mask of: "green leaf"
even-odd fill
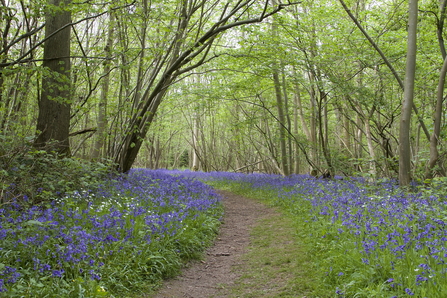
[[[36,220],[30,220],[26,222],[22,225],[26,226],[30,226],[35,225],[39,226],[43,226],[45,225],[41,222]]]

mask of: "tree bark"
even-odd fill
[[[281,164],[282,170],[285,176],[290,175],[288,164],[286,137],[285,127],[286,123],[285,119],[284,106],[283,102],[282,97],[278,72],[275,65],[273,71],[273,77],[277,107],[279,124],[280,147],[281,153]]]
[[[291,119],[289,113],[289,100],[287,92],[286,76],[285,71],[283,66],[281,71],[282,77],[282,91],[284,98],[284,107],[285,115],[287,126],[287,131],[292,134],[292,130]],[[289,173],[290,175],[293,171],[293,163],[295,156],[293,156],[292,143],[292,138],[288,136],[287,140],[288,152],[289,152],[288,157],[288,163]]]
[[[198,137],[199,133],[199,116],[198,111],[195,111],[193,117],[192,122],[193,120],[192,140],[192,170],[197,172],[200,168],[199,153],[198,155],[199,147]]]
[[[210,28],[201,35],[196,36],[192,45],[185,45],[186,39],[185,34],[188,34],[187,26],[195,11],[199,11],[204,2],[184,1],[180,10],[178,17],[178,27],[176,35],[166,52],[162,62],[158,64],[156,72],[157,76],[150,82],[142,95],[141,103],[127,125],[127,129],[115,153],[114,159],[118,166],[118,170],[126,172],[131,168],[136,158],[158,108],[167,90],[176,79],[183,74],[187,73],[205,63],[208,55],[216,37],[220,34],[232,28],[254,23],[258,23],[271,16],[288,6],[296,3],[281,4],[267,12],[269,4],[268,0],[264,1],[264,11],[257,16],[253,18],[243,20],[242,18],[251,5],[255,5],[254,1],[237,2],[233,8],[226,6],[219,19]]]
[[[71,69],[70,52],[70,35],[71,31],[69,26],[61,30],[61,28],[71,23],[71,15],[70,11],[62,8],[57,11],[53,11],[49,8],[46,17],[45,36],[52,36],[47,39],[44,45],[43,63],[44,73],[42,81],[42,92],[38,103],[39,111],[36,128],[38,134],[34,144],[38,147],[43,148],[49,151],[54,151],[63,155],[70,155],[69,136],[71,93],[71,82],[70,73]],[[60,3],[66,7],[70,4],[70,0],[65,0],[61,2],[57,0],[48,0],[49,7],[60,7]]]
[[[441,130],[442,112],[443,109],[444,87],[447,70],[447,58],[445,58],[442,69],[441,68],[439,79],[437,91],[437,99],[435,112],[434,117],[434,128],[433,133],[430,140],[430,158],[425,175],[425,179],[429,179],[433,178],[433,170],[438,163],[439,167],[438,172],[443,176],[447,175],[444,170],[439,163],[439,153],[437,148],[439,140]]]
[[[417,39],[417,26],[418,4],[418,0],[410,0],[409,5],[409,13],[407,51],[406,72],[404,90],[404,96],[401,115],[399,137],[400,144],[399,147],[399,182],[401,186],[408,186],[411,180],[411,160],[410,135],[411,111],[413,104],[414,88],[416,61]]]
[[[440,0],[439,7],[439,11],[440,17],[438,18],[437,27],[437,31],[438,41],[443,59],[445,59],[447,55],[445,47],[443,35],[443,31],[446,15],[447,0]]]
[[[109,74],[111,70],[111,49],[113,45],[114,25],[114,17],[113,13],[110,13],[110,18],[108,27],[107,44],[106,42],[105,53],[106,59],[104,63],[104,70],[103,74],[104,76],[101,87],[101,91],[100,100],[98,106],[97,129],[96,136],[92,158],[94,160],[99,158],[102,156],[102,152],[107,136],[106,132],[108,125],[107,114],[108,94],[109,92],[110,78]]]
[[[370,155],[369,162],[370,173],[373,178],[376,178],[377,174],[376,162],[376,158],[374,149],[372,136],[371,129],[370,120],[375,110],[375,105],[370,112],[365,120],[365,132],[369,154]]]
[[[345,10],[349,16],[353,21],[357,27],[362,33],[380,56],[389,69],[390,70],[402,89],[404,89],[404,83],[401,79],[397,72],[392,65],[385,55],[379,47],[373,40],[366,31],[361,25],[356,18],[352,13],[343,0],[339,0]],[[413,101],[411,107],[415,113],[427,139],[430,140],[430,135],[426,126],[422,119],[419,116],[418,110]]]
[[[446,175],[445,171],[442,166],[439,162],[439,153],[437,148],[439,141],[442,117],[443,102],[444,96],[444,88],[447,69],[447,62],[446,53],[443,36],[443,30],[446,10],[447,0],[440,0],[440,4],[439,8],[440,12],[440,17],[437,23],[437,30],[438,40],[440,48],[441,54],[444,60],[440,73],[437,90],[437,96],[436,107],[434,115],[434,126],[433,133],[430,139],[430,157],[425,174],[425,179],[433,179],[433,171],[436,165],[439,164],[438,173],[444,176]]]

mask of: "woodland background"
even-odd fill
[[[283,174],[308,173],[339,175],[363,175],[369,177],[399,177],[402,186],[414,179],[423,180],[446,174],[444,79],[447,68],[444,38],[446,0],[403,1],[399,0],[372,1],[366,0],[351,1],[335,0],[287,2],[265,1],[144,0],[136,1],[47,1],[1,0],[0,17],[0,153],[3,170],[12,165],[12,160],[18,156],[31,160],[43,152],[93,161],[111,161],[124,173],[133,166],[153,168],[189,168],[206,171],[254,171]]]

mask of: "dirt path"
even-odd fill
[[[243,261],[241,257],[247,250],[250,240],[250,232],[257,222],[270,216],[276,213],[275,211],[253,200],[224,191],[219,191],[223,198],[223,202],[225,209],[224,221],[220,229],[220,233],[214,245],[206,251],[206,256],[203,261],[194,262],[191,266],[183,270],[182,275],[174,279],[166,281],[154,298],[182,298],[180,297],[193,298],[228,297],[228,290],[240,276],[234,267],[243,265]]]

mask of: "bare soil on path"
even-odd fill
[[[157,298],[210,298],[231,297],[229,290],[241,276],[240,270],[234,270],[244,266],[244,260],[242,256],[247,252],[250,242],[250,234],[252,229],[261,221],[278,214],[278,212],[254,200],[225,191],[217,191],[222,197],[225,212],[219,234],[213,246],[206,250],[206,254],[203,260],[192,262],[188,267],[183,270],[181,275],[165,282],[158,292],[152,297]]]

